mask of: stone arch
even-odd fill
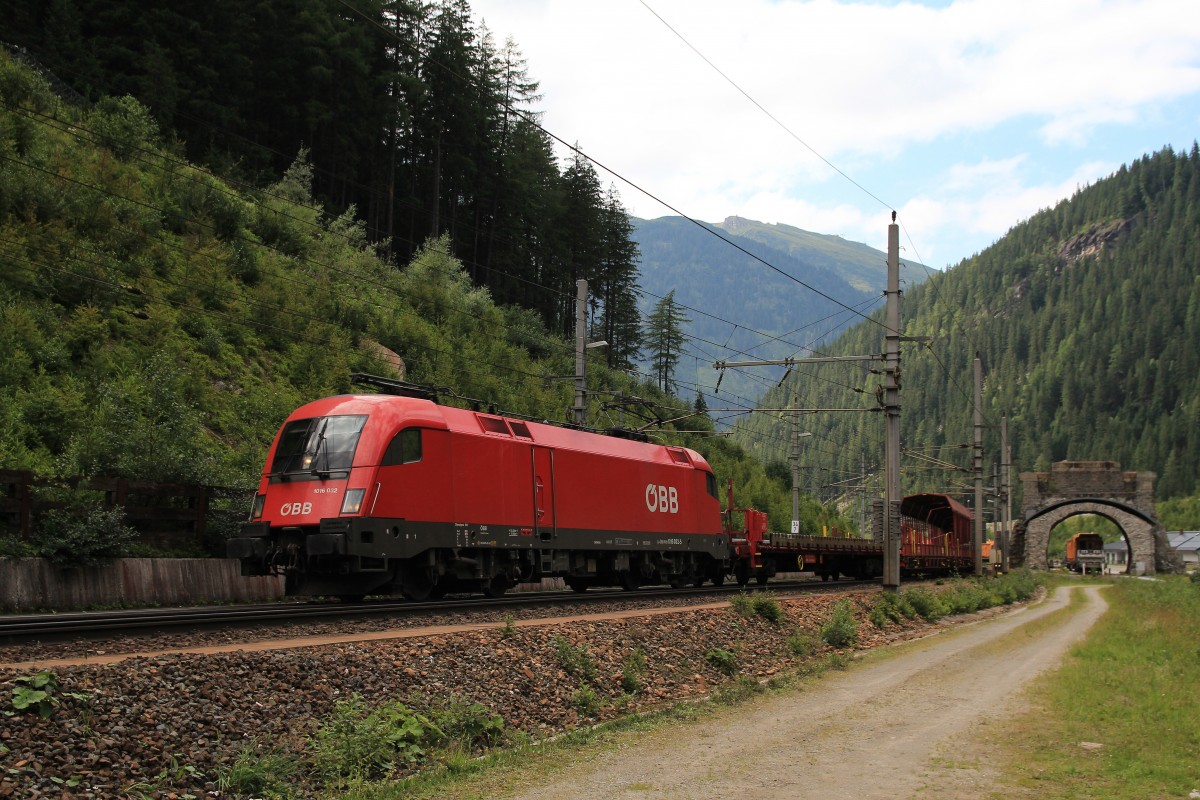
[[[1022,515],[1013,532],[1011,548],[1014,565],[1040,569],[1048,568],[1047,554],[1050,531],[1061,521],[1081,513],[1099,514],[1111,520],[1121,528],[1129,544],[1132,566],[1140,563],[1144,574],[1154,574],[1159,571],[1182,572],[1182,565],[1170,548],[1164,531],[1156,518],[1153,496],[1153,486],[1156,475],[1152,472],[1122,472],[1117,461],[1057,462],[1048,473],[1022,473]]]
[[[1108,518],[1121,529],[1130,548],[1130,573],[1135,572],[1134,565],[1141,563],[1143,572],[1153,574],[1155,559],[1154,523],[1139,512],[1102,499],[1063,502],[1046,508],[1031,519],[1025,519],[1026,554],[1025,565],[1031,568],[1044,569],[1048,567],[1048,549],[1050,534],[1055,526],[1073,516],[1080,514],[1095,514]]]

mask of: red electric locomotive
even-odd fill
[[[417,600],[454,591],[477,591],[496,596],[517,582],[560,576],[577,592],[599,585],[682,584],[722,579],[728,566],[729,536],[722,528],[716,480],[708,463],[695,451],[440,405],[427,390],[392,382],[362,379],[394,394],[336,396],[305,404],[288,417],[270,449],[249,522],[227,546],[228,555],[241,559],[244,574],[284,574],[289,595],[331,595],[354,599],[370,593],[400,593]]]

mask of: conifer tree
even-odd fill
[[[683,332],[683,327],[693,321],[685,315],[681,307],[674,301],[674,289],[656,304],[646,323],[644,331],[645,346],[649,353],[651,368],[659,388],[667,392],[674,392],[677,388],[674,378],[675,371],[688,338]]]

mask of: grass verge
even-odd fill
[[[392,782],[361,782],[324,797],[345,800],[481,800],[505,796],[526,783],[600,757],[613,750],[636,746],[637,738],[666,726],[705,720],[724,713],[743,713],[735,708],[764,694],[789,690],[830,670],[846,668],[846,655],[835,653],[799,665],[794,672],[778,676],[764,683],[744,676],[716,692],[704,703],[681,703],[668,708],[619,718],[593,727],[572,731],[552,740],[539,742],[520,741],[509,747],[491,751],[479,758],[443,760],[434,768],[401,780]]]
[[[1032,796],[1049,800],[1085,797],[1132,800],[1150,797],[1187,797],[1191,790],[1200,788],[1200,773],[1194,756],[1200,748],[1200,715],[1195,700],[1200,681],[1200,586],[1177,576],[1167,576],[1155,581],[1119,580],[1105,594],[1111,608],[1083,643],[1074,648],[1061,668],[1040,679],[1031,690],[1031,707],[988,733],[1007,789],[993,797]]]

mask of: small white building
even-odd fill
[[[1180,557],[1186,569],[1190,571],[1200,569],[1200,531],[1178,531],[1167,533],[1169,545]]]
[[[1115,542],[1106,543],[1103,548],[1105,569],[1106,574],[1121,573],[1126,572],[1129,555],[1129,545],[1123,537]]]

